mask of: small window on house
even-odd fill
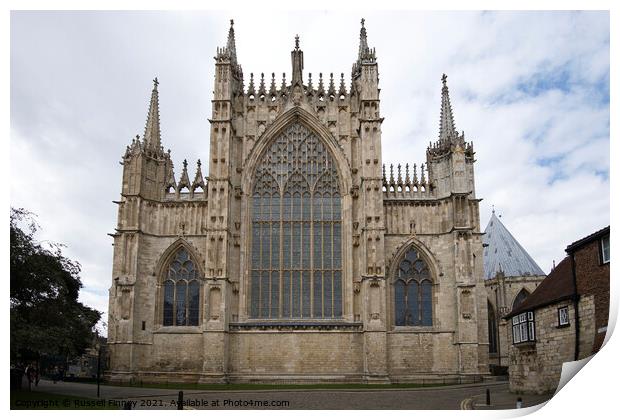
[[[609,262],[610,260],[610,239],[609,234],[601,239],[601,255],[602,263],[604,264]]]
[[[568,326],[569,324],[568,306],[564,306],[566,307],[562,307],[558,308],[558,325],[561,326]]]
[[[513,344],[535,341],[535,325],[534,314],[531,310],[530,312],[520,314],[513,317],[512,320]]]

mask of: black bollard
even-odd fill
[[[183,410],[183,391],[179,391],[178,395],[177,408],[179,410]]]
[[[486,391],[486,405],[489,406],[491,405],[490,391],[491,390],[487,388]]]

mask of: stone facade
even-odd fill
[[[114,242],[113,281],[110,291],[109,326],[110,369],[106,375],[112,380],[219,382],[410,382],[420,380],[473,380],[488,372],[487,294],[483,277],[479,200],[475,195],[473,146],[455,129],[445,75],[443,79],[439,139],[428,146],[426,164],[389,167],[389,175],[383,165],[378,65],[374,49],[368,47],[366,31],[362,22],[358,59],[354,64],[348,89],[344,80],[303,78],[303,55],[298,38],[291,54],[292,68],[290,82],[254,78],[245,79],[236,55],[232,21],[226,47],[217,50],[207,178],[203,177],[200,161],[191,182],[186,161],[177,183],[169,150],[165,153],[160,139],[157,79],[153,89],[144,137],[134,139],[123,157],[123,183]],[[252,251],[253,192],[257,168],[273,141],[290,127],[297,124],[319,139],[337,170],[341,219],[336,222],[341,229],[341,314],[330,318],[252,317]],[[401,261],[413,249],[426,267],[431,294],[423,304],[432,309],[431,325],[395,325],[395,282]],[[167,271],[182,248],[194,264],[199,288],[196,325],[169,325],[167,312]]]
[[[534,393],[554,392],[558,386],[563,363],[586,358],[599,350],[605,335],[609,311],[609,226],[568,246],[566,250],[569,255],[555,268],[533,293],[507,315],[507,334],[512,344],[510,348],[510,389],[515,392]],[[514,325],[518,317],[533,314],[535,325],[535,338],[529,337],[525,340],[521,340],[521,332],[515,330]],[[561,322],[560,309],[567,314],[568,322]],[[603,258],[603,241],[605,241],[606,257]]]
[[[529,296],[543,280],[545,276],[516,276],[506,277],[503,272],[499,272],[493,279],[487,280],[486,285],[489,309],[491,322],[495,322],[495,328],[497,332],[495,349],[490,348],[489,359],[490,366],[496,366],[503,367],[504,371],[509,365],[509,355],[512,342],[510,338],[506,333],[508,322],[504,317],[515,307],[514,303],[517,296],[524,291]]]
[[[493,209],[491,217],[485,229],[484,240],[484,274],[488,299],[489,357],[491,372],[495,374],[503,374],[507,372],[510,343],[505,333],[506,325],[504,317],[524,299],[533,292],[545,277],[544,272],[511,233]]]
[[[568,299],[541,308],[534,311],[536,330],[536,343],[524,343],[510,346],[510,363],[509,367],[510,387],[511,392],[543,394],[555,392],[559,383],[563,363],[575,360],[574,356],[575,346],[575,311],[572,299]],[[580,300],[579,304],[581,345],[583,346],[592,345],[593,329],[594,300],[591,295]],[[569,326],[559,326],[558,311],[560,307],[568,307],[569,321]],[[512,326],[509,320],[507,331],[508,338],[512,344]],[[590,354],[583,354],[579,358],[586,357]]]

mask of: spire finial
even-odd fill
[[[191,185],[189,179],[187,168],[188,162],[187,164],[187,159],[183,159],[183,168],[180,180],[178,184],[177,185],[178,191],[180,191],[184,188],[190,189]]]
[[[358,54],[358,60],[354,63],[352,72],[354,77],[360,76],[361,72],[361,67],[362,63],[374,63],[376,58],[374,49],[368,48],[367,33],[365,26],[365,20],[364,18],[361,19],[360,40]]]
[[[292,75],[291,86],[294,86],[296,84],[302,85],[303,67],[304,67],[303,60],[303,51],[299,47],[299,35],[295,35],[295,47],[293,51],[291,51]]]
[[[236,49],[235,39],[234,26],[234,20],[230,18],[230,25],[227,42],[226,49],[227,53],[231,63],[235,65],[237,64]]]
[[[145,146],[155,150],[159,150],[161,143],[161,139],[159,115],[159,109],[158,88],[159,82],[156,76],[153,80],[153,86],[145,128],[144,137],[143,135]]]
[[[443,86],[442,87],[442,96],[440,118],[440,127],[439,140],[448,140],[457,136],[458,134],[456,130],[452,111],[447,83],[447,75],[444,73],[441,78]]]
[[[360,61],[367,55],[369,50],[367,42],[367,34],[365,26],[364,27],[365,20],[363,17],[361,21],[360,38],[360,43],[359,48],[358,61]]]
[[[495,209],[493,204],[492,206],[492,213],[494,216],[495,213]]]

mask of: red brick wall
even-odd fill
[[[609,310],[610,274],[610,263],[602,264],[600,245],[600,238],[582,247],[574,252],[575,262],[575,268],[577,284],[577,293],[582,296],[587,295],[593,295],[595,306],[595,338],[592,352],[597,352],[600,348],[603,342],[605,336],[605,332],[598,333],[599,329],[608,325]]]

